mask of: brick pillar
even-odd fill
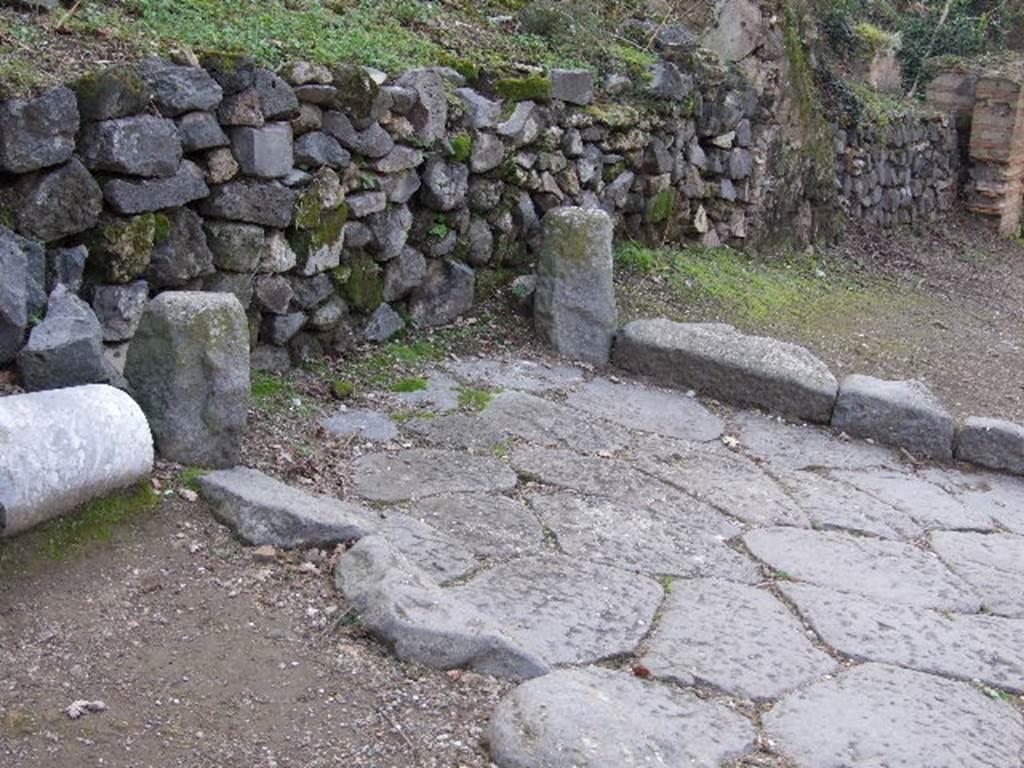
[[[1024,217],[1024,100],[1024,83],[1003,77],[980,77],[977,85],[970,146],[971,170],[968,204],[969,210],[998,218],[1000,232],[1008,236],[1018,234]]]

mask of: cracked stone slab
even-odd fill
[[[550,665],[590,663],[632,652],[646,634],[663,597],[662,587],[651,578],[551,554],[524,558],[499,565],[474,577],[465,585],[448,589],[451,595],[485,613],[516,636],[524,639],[537,655]]]
[[[725,541],[740,532],[713,509],[693,500],[686,504],[665,505],[659,509],[637,507],[623,502],[565,494],[539,495],[529,496],[528,502],[556,537],[562,550],[570,556],[639,573],[688,577],[709,576],[752,584],[760,579],[760,570],[754,562],[726,545]]]
[[[744,535],[744,541],[753,555],[775,570],[794,579],[887,601],[925,608],[932,608],[970,613],[979,610],[981,601],[968,584],[953,573],[937,557],[905,543],[854,536],[846,533],[784,528],[754,530]]]
[[[606,379],[595,379],[571,394],[567,400],[571,406],[597,415],[628,429],[659,434],[664,436],[698,442],[706,442],[718,439],[724,431],[724,422],[705,408],[694,398],[676,391],[656,389],[635,384],[615,383]]]
[[[501,768],[664,768],[675,765],[691,768],[716,768],[753,750],[756,733],[752,724],[742,716],[717,703],[701,700],[692,694],[611,670],[591,667],[586,669],[560,670],[518,686],[500,702],[491,719],[487,737],[493,761]]]
[[[516,485],[516,475],[504,464],[493,458],[432,449],[415,449],[399,452],[364,455],[353,462],[355,492],[360,496],[373,501],[395,502],[455,493],[492,492],[508,490]]]
[[[530,392],[541,392],[568,389],[576,386],[583,381],[583,371],[577,367],[555,364],[549,364],[526,360],[503,360],[481,359],[455,363],[449,367],[456,376],[471,383],[499,389],[509,389]]]
[[[742,698],[757,701],[773,700],[837,669],[836,661],[813,646],[801,624],[780,601],[768,592],[751,586],[709,579],[675,581],[640,662],[657,677],[688,686],[699,684]]]
[[[482,421],[478,414],[455,413],[433,418],[411,418],[402,424],[403,429],[435,445],[451,448],[460,448],[481,451],[489,451],[505,445],[508,439],[508,434],[495,423]]]
[[[941,559],[958,575],[974,587],[986,609],[995,614],[1014,617],[1024,617],[1024,537],[1006,534],[994,534],[938,532],[931,535],[931,546]]]
[[[972,512],[990,518],[1004,528],[1014,533],[1024,535],[1024,480],[1015,477],[983,472],[969,474],[945,468],[925,471],[925,476],[954,495]]]
[[[993,616],[956,614],[875,601],[807,584],[784,583],[778,586],[827,645],[854,659],[887,663],[971,682],[975,680],[1019,694],[1024,694],[1024,621]]]
[[[320,421],[321,426],[330,434],[338,438],[353,437],[372,442],[389,442],[398,437],[398,429],[388,414],[369,410],[347,410],[330,417],[326,417]]]
[[[889,472],[884,471],[836,472],[832,476],[848,483],[888,504],[911,518],[920,529],[912,535],[936,529],[957,530],[992,531],[994,527],[991,517],[976,510],[971,510],[953,495],[922,477],[910,474]]]
[[[198,480],[202,495],[210,504],[215,517],[230,528],[246,543],[256,546],[269,544],[283,548],[320,546],[357,539],[372,533],[376,526],[372,512],[362,507],[324,496],[314,495],[280,482],[254,469],[240,467],[208,473]]]
[[[465,576],[478,568],[480,564],[473,552],[453,537],[414,517],[399,513],[389,515],[379,524],[377,534],[387,539],[390,544],[408,560],[437,582],[445,582]]]
[[[450,496],[440,496],[422,500],[403,511],[408,515],[425,523],[455,539],[479,558],[507,559],[537,552],[544,547],[544,532],[537,518],[526,505],[503,496],[476,494],[461,494]]]
[[[339,559],[335,569],[335,586],[359,614],[363,626],[372,634],[390,645],[398,658],[440,669],[466,668],[504,678],[529,678],[547,673],[550,667],[503,626],[458,598],[451,590],[442,589],[420,569],[411,564],[381,536],[367,536]]]
[[[409,392],[392,393],[391,397],[405,407],[425,407],[438,413],[447,413],[458,408],[460,395],[458,382],[447,374],[434,372],[428,375],[425,389]]]
[[[842,437],[825,428],[799,424],[789,424],[757,412],[746,411],[736,415],[733,420],[741,430],[740,441],[745,451],[752,456],[782,469],[797,470],[813,467],[833,467],[851,470],[875,468],[899,469],[903,464],[897,455],[889,449],[861,440]]]
[[[990,698],[968,684],[946,680],[931,675],[878,664],[864,664],[832,680],[821,682],[784,700],[763,717],[766,734],[778,751],[801,768],[850,768],[854,766],[883,766],[887,768],[994,768],[1020,765],[1024,751],[1024,728],[1020,715],[1008,703]]]
[[[782,486],[749,459],[720,445],[706,445],[677,442],[665,442],[660,445],[650,445],[659,441],[655,439],[644,442],[637,465],[645,471],[667,483],[699,498],[730,515],[753,525],[789,525],[809,527],[809,521],[797,504],[789,497]]]

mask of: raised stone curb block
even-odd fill
[[[658,383],[684,389],[692,389],[731,402],[760,407],[772,412],[817,423],[829,423],[838,388],[836,379],[824,364],[803,347],[769,338],[744,335],[731,326],[720,324],[682,324],[663,319],[633,321],[623,328],[617,337],[613,357],[615,364],[630,371],[649,376]]]
[[[0,398],[0,535],[9,537],[87,502],[146,479],[153,467],[153,443],[145,416],[128,395],[110,386],[92,384],[84,386]]]
[[[372,514],[369,510],[327,497],[310,494],[282,483],[254,469],[240,467],[212,472],[199,479],[201,494],[210,504],[216,517],[231,528],[246,543],[256,546],[268,544],[283,548],[292,548],[328,545],[359,539],[373,532]]]
[[[504,678],[524,679],[546,674],[549,670],[547,664],[490,618],[443,590],[423,572],[411,564],[382,537],[372,536],[363,539],[339,560],[335,572],[335,586],[359,613],[364,628],[392,646],[398,658],[441,669],[466,668]]]
[[[952,459],[955,426],[954,419],[925,385],[917,381],[887,381],[863,375],[852,375],[845,378],[841,384],[832,422],[834,428],[851,436],[866,438],[904,449],[914,455],[939,460]]]
[[[1024,475],[1024,427],[1003,420],[978,417],[970,417],[962,426],[957,435],[955,455],[957,459],[992,469],[1003,470]]]

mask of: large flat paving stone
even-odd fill
[[[725,541],[740,532],[738,528],[730,528],[716,511],[696,501],[647,508],[613,500],[565,494],[530,495],[528,501],[549,530],[553,532],[561,549],[570,556],[639,573],[688,577],[708,576],[754,584],[760,577],[760,569],[753,561],[728,546]]]
[[[838,662],[813,646],[800,623],[781,602],[768,592],[751,586],[709,579],[675,581],[641,661],[656,677],[687,685],[701,684],[741,698],[759,701],[774,700],[835,669]]]
[[[882,662],[967,681],[977,681],[1020,694],[1024,693],[1024,621],[977,614],[965,615],[879,602],[813,585],[788,583],[779,585],[782,591],[826,644],[845,655],[858,660]]]
[[[491,719],[487,736],[493,761],[501,768],[711,768],[716,768],[753,750],[756,733],[750,721],[717,703],[703,701],[692,694],[612,670],[592,668],[561,670],[518,686],[501,701]]]
[[[528,643],[538,656],[551,665],[587,663],[631,653],[648,631],[663,597],[662,588],[654,579],[553,554],[523,558],[497,566],[473,578],[465,585],[447,590],[453,597],[476,608]]]
[[[877,498],[908,516],[920,529],[912,534],[918,536],[930,530],[959,530],[988,531],[995,530],[992,518],[983,512],[968,508],[956,497],[937,485],[920,476],[879,470],[856,472],[833,472],[833,476]]]
[[[451,364],[450,368],[457,377],[474,384],[500,389],[509,389],[530,392],[542,392],[572,388],[583,381],[583,371],[577,367],[557,364],[550,364],[527,360],[508,360],[480,359]]]
[[[388,442],[397,438],[398,434],[397,426],[388,414],[375,411],[356,409],[337,413],[333,416],[323,418],[319,424],[330,434],[340,438],[355,438],[372,442]]]
[[[1024,535],[1024,479],[986,472],[966,473],[946,468],[929,469],[924,473],[927,478],[954,495],[973,513],[988,517],[1007,530],[1014,533]]]
[[[550,667],[508,628],[457,597],[452,590],[443,589],[423,571],[412,564],[381,536],[367,536],[339,559],[335,569],[335,586],[358,613],[364,629],[390,646],[398,658],[441,669],[469,668],[482,673],[508,678],[528,678],[545,674]]]
[[[980,609],[981,601],[968,584],[953,573],[937,558],[916,547],[898,542],[854,536],[846,533],[785,528],[753,530],[743,537],[753,555],[778,572],[786,573],[790,578],[882,600],[914,606],[971,613]]]
[[[776,750],[800,768],[1007,768],[1020,765],[1024,752],[1024,726],[1020,715],[1007,703],[989,698],[973,686],[891,666],[866,663],[832,680],[821,682],[784,700],[762,718],[767,737],[774,743]]]
[[[233,469],[210,472],[199,479],[200,491],[211,507],[215,517],[230,528],[246,543],[256,546],[268,544],[285,548],[320,546],[357,539],[372,533],[377,525],[372,512],[363,507],[331,498],[312,494],[285,484],[255,469],[238,467]]]
[[[483,421],[478,414],[454,413],[431,418],[414,417],[404,422],[402,428],[424,440],[432,446],[465,449],[477,452],[489,451],[506,446],[510,436],[495,423]]]
[[[439,496],[422,500],[403,510],[406,514],[427,524],[453,538],[481,559],[507,559],[537,552],[544,547],[544,531],[535,514],[523,504],[503,496],[478,494],[460,494],[449,496]]]
[[[1024,617],[1024,537],[1006,534],[992,534],[937,532],[931,536],[931,546],[943,561],[958,575],[970,583],[981,597],[982,604],[990,612],[1005,616]]]
[[[376,534],[386,538],[395,549],[437,582],[445,582],[467,575],[480,567],[480,563],[473,552],[449,534],[413,517],[399,513],[388,514],[379,524]]]
[[[436,413],[446,413],[454,410],[459,407],[460,389],[458,382],[452,377],[440,372],[433,372],[426,377],[426,386],[422,389],[409,392],[394,392],[390,395],[395,401],[406,407],[425,407],[429,410]]]
[[[575,408],[595,414],[631,430],[654,433],[670,437],[700,442],[716,440],[722,435],[724,428],[723,420],[710,412],[694,398],[679,392],[652,388],[630,383],[615,383],[606,379],[595,379],[569,395],[568,403]]]
[[[842,437],[823,427],[800,424],[789,424],[758,412],[746,411],[736,415],[733,420],[741,430],[740,441],[746,453],[777,468],[796,470],[812,467],[832,467],[850,470],[880,467],[897,470],[902,464],[897,455],[889,449],[861,440]]]
[[[494,458],[430,449],[414,449],[392,453],[368,454],[353,462],[355,489],[358,496],[375,501],[395,502],[453,493],[492,492],[511,489],[516,483],[516,476],[508,467]]]

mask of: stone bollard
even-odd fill
[[[10,536],[70,510],[82,504],[138,482],[148,477],[153,465],[153,443],[145,416],[136,403],[124,392],[106,385],[94,384],[0,398],[0,536]]]
[[[609,215],[600,209],[560,208],[547,213],[543,222],[543,240],[539,258],[537,283],[534,301],[535,330],[563,356],[599,365],[607,364],[617,326],[617,316],[612,279],[613,273],[613,223]]]
[[[125,373],[138,402],[149,419],[157,449],[162,457],[185,464],[214,468],[231,467],[238,462],[241,439],[246,427],[250,388],[249,350],[249,329],[244,310],[235,295],[224,293],[174,292],[161,293],[148,304],[128,351]]]

